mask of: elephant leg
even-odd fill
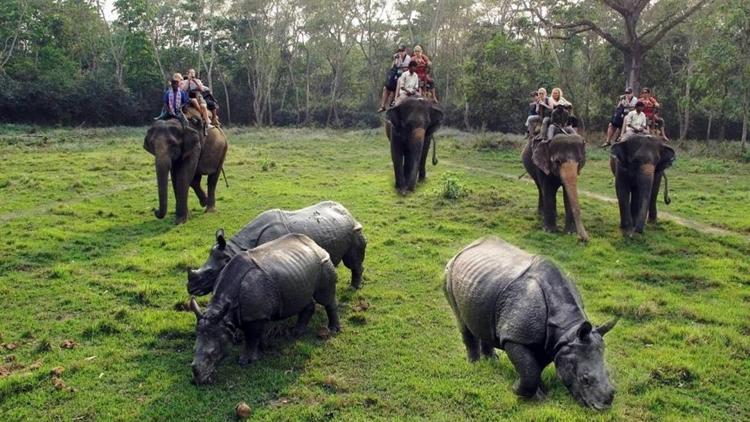
[[[545,230],[550,231],[556,231],[557,227],[556,220],[557,216],[556,211],[556,196],[559,186],[552,181],[547,180],[542,183],[543,209],[543,225]]]
[[[653,223],[657,222],[657,211],[658,195],[662,178],[663,172],[659,172],[654,175],[654,179],[652,187],[649,205],[648,218],[648,222]]]
[[[188,217],[188,208],[187,204],[189,184],[184,170],[184,165],[179,166],[174,166],[171,173],[173,187],[176,201],[176,209],[175,224],[181,224],[186,222]]]
[[[421,154],[419,167],[418,180],[420,182],[424,181],[426,177],[426,161],[429,154],[430,145],[431,143],[431,139],[425,139]]]
[[[216,188],[219,180],[220,174],[220,169],[214,173],[207,176],[207,183],[208,195],[206,205],[207,205],[206,212],[211,212],[215,211],[216,207]]]
[[[565,213],[565,233],[576,233],[576,226],[569,200],[567,192],[563,186],[563,194]]]
[[[535,399],[544,399],[544,394],[541,388],[541,375],[542,369],[531,351],[525,346],[517,343],[507,342],[505,346],[505,350],[509,358],[519,376],[519,380],[514,385],[514,392],[521,397]]]
[[[629,180],[627,180],[627,176],[618,170],[615,180],[616,194],[618,198],[618,203],[620,214],[620,229],[627,235],[632,235],[633,225],[631,210],[631,190]]]
[[[460,326],[459,328],[462,335],[462,338],[467,351],[467,357],[470,362],[475,362],[479,360],[480,356],[480,343],[478,338],[472,334],[466,326],[459,322]]]
[[[538,198],[537,213],[540,218],[543,218],[543,191],[541,186],[539,182],[535,177],[534,179],[538,192]]]
[[[409,142],[408,151],[408,156],[405,160],[405,164],[409,163],[405,170],[405,175],[407,184],[406,188],[410,191],[415,191],[418,176],[419,164],[424,144],[423,140],[415,140]]]
[[[253,362],[257,361],[260,357],[259,347],[263,336],[265,325],[265,321],[254,321],[252,322],[244,323],[242,327],[245,339],[244,349],[239,359],[239,365],[244,366]]]
[[[353,236],[353,241],[348,252],[343,257],[343,261],[346,267],[350,269],[352,274],[351,285],[352,288],[357,289],[361,288],[363,269],[363,263],[365,256],[366,244],[366,240],[360,231],[357,231]]]
[[[204,207],[207,202],[206,194],[202,189],[200,184],[202,179],[202,174],[196,173],[192,180],[191,185],[198,199],[201,206]]]
[[[293,335],[295,338],[299,337],[304,334],[311,319],[315,311],[315,303],[311,301],[298,315],[297,322],[293,330]]]
[[[399,144],[397,140],[391,140],[391,153],[394,170],[395,178],[395,187],[400,193],[404,193],[405,184],[404,177],[404,170],[405,154],[403,146]]]

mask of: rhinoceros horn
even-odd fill
[[[203,318],[204,317],[203,313],[193,295],[190,300],[189,305],[190,309],[195,313],[197,319],[199,320]]]
[[[613,319],[600,326],[596,329],[602,337],[603,336],[615,326],[619,320],[620,316],[618,316]]]

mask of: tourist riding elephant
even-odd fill
[[[557,134],[549,141],[529,141],[522,153],[522,159],[524,166],[528,173],[535,181],[538,191],[538,212],[543,218],[543,225],[545,230],[556,231],[556,194],[561,185],[564,189],[565,219],[565,231],[571,233],[576,231],[581,241],[588,241],[588,235],[582,223],[577,187],[577,178],[585,163],[585,144],[583,138],[576,134],[564,134]]]
[[[618,199],[621,220],[620,227],[625,235],[630,236],[635,232],[642,233],[644,228],[647,215],[649,222],[655,222],[657,218],[656,202],[662,177],[665,181],[665,203],[669,205],[668,187],[665,169],[671,166],[675,158],[675,151],[658,137],[647,135],[633,135],[613,145],[611,149],[610,167],[615,177],[616,192]]]
[[[440,126],[443,116],[443,111],[430,101],[415,98],[411,98],[392,108],[387,113],[387,119],[385,125],[386,134],[390,140],[391,152],[395,175],[395,185],[400,194],[404,195],[409,191],[414,191],[418,177],[421,182],[426,178],[426,170],[425,166],[430,144],[434,133]],[[433,165],[437,164],[436,151],[433,147]]]
[[[215,211],[215,190],[224,161],[228,146],[224,132],[218,128],[209,129],[205,138],[191,117],[189,126],[184,126],[176,119],[155,121],[151,126],[145,137],[143,147],[154,156],[158,188],[159,208],[154,210],[155,216],[160,219],[165,216],[167,209],[167,184],[170,173],[176,201],[176,225],[186,222],[188,215],[188,207],[187,203],[188,189],[192,186],[202,206],[206,206],[206,212]],[[203,175],[208,175],[208,195],[203,191],[200,184]]]

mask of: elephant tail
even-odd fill
[[[669,197],[668,182],[666,173],[663,173],[664,185],[665,185],[664,198],[664,203],[668,206],[671,202],[671,198]]]
[[[222,166],[221,170],[223,178],[224,178],[225,184],[228,189],[229,187],[228,182],[227,180],[223,166]]]
[[[432,148],[433,153],[432,158],[432,162],[433,166],[438,164],[438,159],[436,155],[437,143],[435,138],[432,139],[433,146],[432,144],[433,150]]]

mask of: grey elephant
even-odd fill
[[[611,148],[610,166],[615,178],[615,186],[618,199],[620,214],[620,228],[626,236],[631,236],[634,232],[643,233],[647,216],[649,222],[655,222],[657,218],[657,210],[658,194],[662,178],[665,182],[665,203],[669,204],[668,187],[665,170],[671,166],[676,157],[674,149],[666,144],[661,137],[656,137],[649,135],[633,135],[615,144]]]
[[[582,137],[574,133],[567,134],[556,130],[550,141],[538,141],[530,140],[522,152],[522,161],[527,173],[533,178],[538,190],[538,203],[537,212],[542,216],[544,229],[550,231],[557,231],[557,220],[556,199],[558,189],[562,186],[564,190],[565,220],[565,231],[570,233],[576,232],[580,241],[587,241],[589,237],[582,222],[580,206],[578,197],[577,180],[586,160],[585,143]],[[556,109],[553,118],[564,122],[568,121],[568,113],[563,109]]]
[[[321,248],[310,238],[301,234],[289,234],[251,250],[243,252],[233,257],[221,273],[213,296],[205,311],[201,310],[193,297],[189,305],[197,317],[195,351],[192,363],[193,380],[197,385],[213,382],[217,364],[225,355],[231,343],[232,329],[223,323],[228,315],[233,314],[244,334],[244,349],[239,361],[241,366],[259,360],[259,347],[267,321],[281,320],[297,315],[297,322],[293,332],[298,336],[304,332],[315,310],[315,303],[324,306],[328,317],[328,329],[333,333],[340,331],[336,297],[336,271],[326,251]]]
[[[183,126],[178,120],[155,121],[148,130],[144,140],[143,148],[154,156],[158,190],[159,208],[154,210],[155,216],[160,219],[166,215],[168,198],[167,200],[168,178],[171,176],[176,202],[176,214],[175,223],[180,224],[186,222],[188,217],[188,189],[192,187],[201,205],[206,207],[206,212],[214,211],[216,204],[216,187],[223,165],[228,147],[224,132],[219,128],[211,128],[204,137],[199,123]],[[207,193],[201,188],[201,180],[204,175],[208,176]]]
[[[385,132],[390,142],[391,154],[395,176],[395,186],[399,193],[403,195],[415,190],[418,178],[422,182],[426,177],[426,162],[431,142],[434,142],[433,135],[440,127],[443,117],[443,111],[431,101],[415,98],[409,98],[389,110],[386,114]],[[437,163],[436,144],[433,148],[433,165]]]
[[[226,240],[223,230],[217,231],[215,244],[212,248],[207,260],[198,270],[188,270],[188,292],[193,295],[202,295],[210,293],[213,289],[220,272],[231,258],[239,253],[291,233],[300,233],[308,236],[326,251],[335,267],[342,261],[352,272],[351,286],[356,289],[361,286],[365,253],[367,242],[362,232],[362,226],[342,204],[332,201],[324,201],[309,207],[293,211],[274,209],[263,212],[250,222],[230,239]]]
[[[596,328],[587,320],[580,297],[574,285],[548,260],[527,253],[506,242],[496,238],[482,238],[469,245],[450,260],[445,269],[445,295],[456,317],[470,361],[477,361],[481,356],[495,357],[495,348],[504,349],[519,376],[513,390],[520,396],[540,399],[544,397],[541,381],[542,369],[554,361],[558,376],[577,400],[585,406],[602,409],[611,405],[615,391],[610,382],[604,359],[604,346],[603,337],[615,324],[616,320]]]

